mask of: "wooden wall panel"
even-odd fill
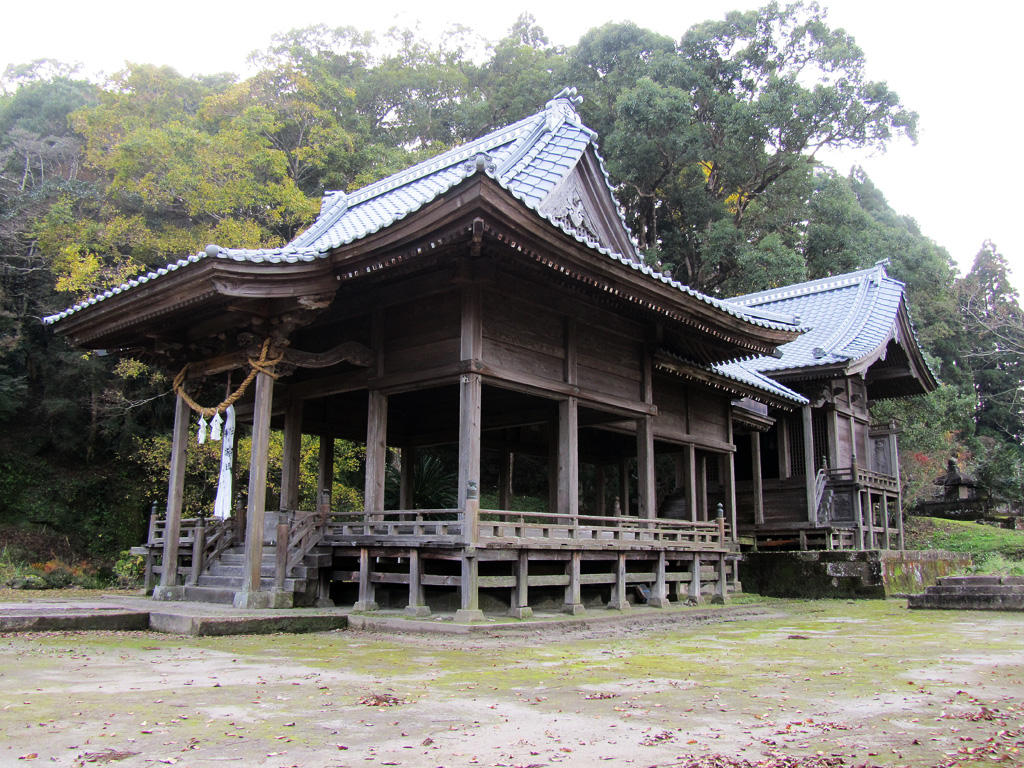
[[[384,370],[387,374],[410,372],[458,362],[460,355],[460,319],[461,307],[458,293],[452,292],[433,296],[426,302],[413,302],[388,308],[384,313]]]
[[[700,388],[692,385],[689,390],[690,394],[690,400],[689,404],[691,423],[691,430],[693,434],[724,442],[729,441],[729,404],[731,400],[730,396],[720,391]]]
[[[687,383],[676,377],[668,377],[655,375],[653,379],[653,399],[658,408],[658,413],[655,419],[655,432],[658,437],[669,439],[684,439],[689,436],[688,401],[687,395],[688,389]]]

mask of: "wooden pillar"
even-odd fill
[[[317,496],[320,512],[330,513],[333,491],[334,461],[334,437],[322,434],[319,439],[317,481]]]
[[[707,522],[709,518],[707,492],[707,478],[706,455],[702,454],[695,454],[695,466],[696,470],[695,489],[696,498],[699,520]]]
[[[656,482],[654,444],[653,417],[648,415],[637,419],[637,460],[639,505],[638,516],[642,518],[653,519],[657,517]]]
[[[257,374],[254,402],[251,457],[248,496],[247,521],[242,590],[235,595],[234,603],[236,607],[255,608],[271,607],[278,600],[273,595],[285,595],[285,593],[263,593],[260,588],[265,520],[270,427],[274,381],[273,377],[262,371]]]
[[[479,562],[474,553],[464,553],[461,560],[460,598],[461,606],[455,615],[455,621],[461,623],[480,621],[484,619],[483,613],[479,608]]]
[[[421,557],[418,549],[409,549],[409,593],[408,604],[405,609],[405,614],[417,617],[426,617],[430,615],[431,611],[425,603],[422,582]],[[403,461],[406,456],[403,451]]]
[[[888,494],[883,491],[880,497],[880,510],[883,528],[883,548],[887,550],[891,549],[891,528],[889,516],[889,501]]]
[[[660,550],[658,553],[655,582],[653,586],[652,594],[648,601],[648,605],[659,608],[668,607],[669,603],[666,578],[667,562],[666,554],[664,550]]]
[[[804,462],[807,517],[808,522],[813,524],[817,522],[817,513],[815,501],[815,481],[817,470],[814,463],[813,432],[813,423],[811,405],[804,405],[802,409],[803,428]]]
[[[378,515],[383,512],[387,454],[386,442],[387,426],[387,396],[376,389],[368,392],[368,409],[366,451],[366,463],[364,501],[364,510],[367,515]]]
[[[400,499],[399,508],[403,510],[414,509],[414,491],[416,456],[416,449],[410,445],[402,448],[401,454],[400,477]]]
[[[714,594],[712,600],[713,604],[725,604],[727,601],[727,570],[726,555],[720,554],[717,564],[717,582]]]
[[[872,501],[870,492],[857,491],[857,495],[861,498],[861,505],[866,522],[865,529],[865,549],[874,549],[876,544],[875,541],[875,531]],[[866,499],[866,510],[864,503]]]
[[[294,511],[298,509],[299,503],[299,477],[300,471],[303,401],[299,399],[293,399],[288,402],[285,414],[283,437],[283,444],[280,509]]]
[[[704,600],[702,592],[701,579],[701,560],[699,555],[694,553],[693,559],[691,563],[691,577],[688,596],[689,601],[695,604],[703,604]]]
[[[585,609],[581,600],[581,551],[574,551],[570,553],[570,558],[566,565],[568,581],[565,591],[563,610],[568,613],[575,615],[582,613]]]
[[[558,439],[558,495],[557,508],[558,514],[566,516],[570,524],[575,524],[579,511],[579,469],[578,446],[578,399],[571,396],[558,402],[559,414]]]
[[[513,594],[509,615],[519,619],[527,619],[533,617],[533,610],[528,606],[529,584],[529,550],[521,549],[518,553],[516,565],[516,584]]]
[[[761,462],[761,433],[755,430],[751,434],[753,485],[754,518],[755,524],[764,524],[764,509],[763,482]]]
[[[629,465],[627,457],[621,457],[619,464],[619,499],[620,515],[624,517],[629,515],[630,488],[629,479]]]
[[[694,444],[689,444],[684,454],[685,485],[686,493],[686,502],[689,513],[690,521],[697,522],[699,518],[697,490],[697,467],[696,450]]]
[[[604,464],[598,464],[596,467],[595,490],[596,492],[594,502],[594,516],[603,517],[606,515],[606,499],[605,495],[606,477],[606,468]]]
[[[506,446],[501,451],[499,471],[499,507],[503,510],[511,510],[513,505],[513,487],[512,482],[513,478],[514,458],[513,452]]]
[[[465,537],[468,543],[476,544],[479,500],[482,387],[481,377],[478,373],[462,374],[460,388],[459,460],[458,469],[458,500],[459,508],[464,511],[466,528]]]
[[[731,541],[738,542],[737,512],[735,474],[735,453],[728,453],[725,457],[725,475],[724,479],[725,495],[725,513],[731,527]]]
[[[353,611],[364,612],[376,611],[378,606],[375,600],[375,586],[372,580],[372,563],[370,554],[368,549],[364,547],[360,549],[359,571],[358,600],[353,607]]]
[[[154,588],[153,598],[157,600],[181,600],[184,596],[183,588],[178,586],[178,554],[183,497],[183,491],[189,430],[190,407],[180,394],[176,398],[175,414],[172,439],[167,505],[165,515],[165,528],[160,585]]]
[[[628,601],[626,592],[627,588],[626,571],[627,564],[626,553],[618,552],[615,566],[615,583],[614,592],[608,606],[609,609],[620,610],[626,610],[630,609],[630,605]]]

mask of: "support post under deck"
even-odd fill
[[[153,599],[168,601],[179,600],[184,597],[184,589],[177,584],[177,567],[181,517],[183,501],[183,490],[189,427],[190,408],[180,393],[176,399],[175,415],[172,442],[170,471],[162,563],[162,572],[159,586],[155,587],[153,593]]]

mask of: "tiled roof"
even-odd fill
[[[588,148],[593,148],[611,203],[617,207],[612,187],[597,149],[595,132],[583,125],[575,108],[580,100],[573,89],[566,89],[547,104],[543,111],[349,194],[331,191],[323,198],[319,218],[305,231],[284,247],[267,249],[238,249],[210,246],[204,251],[138,277],[43,320],[48,325],[111,297],[208,258],[275,264],[314,261],[328,256],[332,251],[376,232],[408,216],[476,173],[486,174],[546,220],[596,252],[753,325],[778,330],[799,330],[793,317],[782,313],[749,312],[739,305],[706,296],[645,264],[634,244],[627,253],[617,253],[540,211],[540,207],[577,165]],[[630,232],[619,208],[619,221],[625,233]]]
[[[903,298],[904,284],[888,276],[882,261],[872,268],[739,297],[728,300],[740,307],[755,311],[762,309],[799,316],[801,324],[811,329],[797,339],[778,347],[779,357],[761,356],[720,365],[717,369],[727,369],[741,376],[743,370],[752,375],[779,373],[790,370],[855,361],[877,350],[894,335],[899,308]]]

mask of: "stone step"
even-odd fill
[[[244,565],[230,565],[217,562],[211,565],[207,571],[210,575],[242,578],[246,575]],[[316,569],[300,564],[289,572],[289,578],[306,579],[316,575]],[[260,569],[261,577],[268,578],[274,578],[276,571],[276,564],[267,565],[265,562]]]
[[[942,577],[937,580],[937,586],[964,586],[968,585],[981,586],[994,586],[998,585],[1013,586],[1024,586],[1024,577],[996,576],[956,576],[954,577]]]
[[[210,587],[223,589],[230,588],[237,591],[242,589],[243,579],[239,577],[219,576],[205,574],[199,577],[199,587]],[[284,579],[284,590],[288,592],[302,592],[306,589],[307,583],[305,579]],[[274,587],[274,578],[261,578],[260,589],[264,591],[272,591]]]
[[[183,589],[186,601],[198,602],[228,604],[233,604],[236,588],[209,587],[200,585],[201,586],[187,586]]]
[[[950,594],[937,595],[925,593],[920,595],[913,595],[908,598],[908,607],[914,609],[988,610],[1007,610],[1024,611],[1024,594],[984,595]]]
[[[952,585],[942,584],[926,588],[925,594],[936,595],[1009,595],[1017,594],[1024,595],[1024,586],[1010,585],[980,585],[974,584]]]

